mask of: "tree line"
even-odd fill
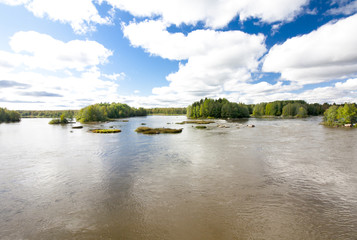
[[[249,117],[249,109],[247,105],[240,103],[233,103],[224,98],[222,100],[221,98],[217,100],[205,98],[197,102],[195,102],[187,107],[187,117],[192,118],[242,118]]]
[[[186,115],[187,109],[185,108],[150,108],[146,109],[148,115]]]
[[[81,109],[76,115],[76,120],[82,122],[88,122],[105,121],[110,119],[119,118],[139,116],[147,116],[147,111],[143,108],[135,108],[131,107],[126,104],[116,103],[100,103],[91,105]]]
[[[251,104],[247,105],[242,103],[236,103],[230,102],[224,98],[215,100],[206,98],[193,103],[187,107],[187,116],[190,118],[246,118],[251,116],[258,117],[292,117],[303,118],[309,116],[315,116],[322,115],[331,105],[327,103],[322,104],[316,103],[309,104],[302,100],[292,100],[268,102],[265,102],[257,104]]]
[[[7,108],[0,108],[0,123],[5,122],[16,122],[20,121],[20,116],[19,112],[6,109]]]
[[[327,103],[321,104],[317,103],[309,104],[302,100],[287,100],[285,101],[277,101],[265,103],[265,102],[254,105],[252,115],[256,117],[271,116],[294,117],[303,118],[309,116],[315,116],[322,115],[331,105]]]
[[[64,114],[68,114],[68,112],[69,112],[74,115],[79,111],[77,110],[21,110],[17,111],[20,113],[22,119],[23,118],[59,118]]]

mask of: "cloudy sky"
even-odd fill
[[[0,106],[18,110],[25,109],[77,109],[97,102],[121,102],[137,107],[184,107],[204,97],[216,98],[223,97],[235,102],[252,103],[288,99],[301,99],[310,102],[357,102],[357,1],[341,0],[150,0],[0,0]]]

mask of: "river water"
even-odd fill
[[[210,124],[208,129],[196,129],[192,124],[180,125],[173,124],[187,119],[182,116],[150,116],[128,119],[130,122],[112,122],[101,125],[84,125],[84,129],[73,129],[69,126],[47,125],[49,119],[23,119],[20,123],[0,124],[0,239],[207,239],[357,239],[357,130],[327,128],[318,124],[322,118],[311,118],[303,120],[274,120],[254,119],[244,122],[227,123],[219,121],[231,128],[217,128],[217,123]],[[133,131],[143,123],[150,127],[184,128],[182,133],[171,135],[141,135]],[[96,134],[88,132],[89,128],[111,126],[122,129],[120,134]],[[246,128],[245,124],[255,124],[256,128]]]

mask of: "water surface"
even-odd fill
[[[57,126],[47,124],[50,119],[23,119],[20,123],[0,124],[0,239],[357,239],[357,130],[327,128],[319,125],[320,118],[311,118],[303,120],[261,120],[257,119],[236,123],[224,123],[231,128],[218,128],[211,124],[208,130],[196,129],[191,124],[179,125],[173,124],[187,119],[182,116],[150,116],[137,118],[130,118],[128,122],[113,122],[95,126],[87,125],[82,129],[71,129],[71,126]],[[182,134],[149,136],[138,134],[133,131],[144,122],[150,127],[161,127],[184,128]],[[122,129],[118,134],[95,134],[88,132],[89,128],[111,126]],[[248,128],[238,124],[255,124],[256,128]]]

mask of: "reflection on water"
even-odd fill
[[[210,127],[206,130],[197,129],[189,125],[174,125],[186,117],[167,117],[151,116],[140,118],[131,118],[129,122],[111,122],[103,125],[121,128],[122,133],[105,135],[92,134],[86,130],[99,126],[86,125],[84,129],[73,129],[69,126],[47,125],[48,119],[23,119],[20,123],[0,124],[0,239],[355,239],[357,234],[357,154],[355,146],[357,135],[356,130],[331,129],[318,125],[320,118],[304,120],[263,120],[251,119],[245,122],[223,123],[231,128]],[[181,134],[148,136],[135,133],[134,129],[144,122],[150,127],[166,127],[185,128]],[[254,124],[257,128],[246,128],[239,124]]]

